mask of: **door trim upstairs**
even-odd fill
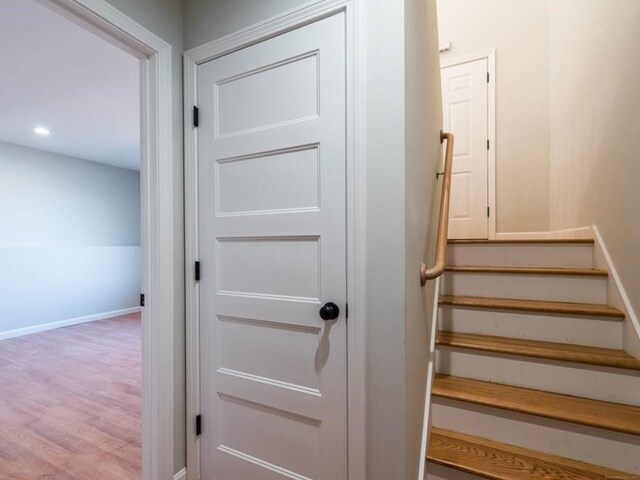
[[[497,150],[496,135],[496,97],[497,91],[496,86],[497,82],[496,71],[496,49],[485,51],[457,57],[449,58],[442,58],[446,52],[441,52],[441,61],[440,67],[441,69],[475,61],[483,59],[487,59],[488,77],[488,124],[488,138],[489,142],[488,157],[488,170],[487,174],[488,182],[488,205],[489,209],[488,220],[488,240],[496,239],[497,223],[496,186],[497,179],[496,174],[496,154]]]
[[[341,12],[345,12],[347,35],[347,219],[347,299],[349,306],[349,318],[347,326],[348,386],[348,451],[350,480],[365,480],[365,342],[364,315],[366,302],[365,267],[365,215],[366,211],[364,141],[364,71],[363,34],[364,30],[363,7],[364,0],[317,0],[311,4],[295,9],[190,50],[184,54],[184,131],[185,153],[185,195],[186,325],[187,387],[187,480],[198,480],[200,476],[200,454],[195,419],[200,410],[199,319],[199,288],[195,276],[195,262],[199,259],[198,240],[198,163],[197,152],[198,132],[192,123],[193,107],[197,105],[197,66],[232,52]]]

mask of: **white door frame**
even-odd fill
[[[146,298],[142,313],[143,453],[143,480],[168,480],[174,478],[174,337],[174,316],[176,301],[176,288],[183,288],[175,283],[174,220],[173,194],[176,180],[173,175],[174,155],[172,101],[172,46],[103,0],[39,0],[40,2],[140,59],[141,75],[141,209],[142,290]]]
[[[197,67],[205,62],[340,12],[345,12],[347,28],[347,266],[349,318],[347,323],[348,387],[348,434],[349,480],[365,480],[365,337],[364,333],[365,291],[365,162],[362,146],[364,129],[361,123],[364,117],[363,74],[363,27],[362,0],[317,0],[312,3],[187,51],[184,57],[185,172],[186,270],[187,285],[186,296],[187,318],[186,322],[187,382],[187,480],[198,480],[200,475],[200,445],[195,433],[195,417],[200,412],[199,291],[198,285],[194,278],[194,266],[199,257],[198,244],[198,164],[197,151],[198,133],[192,122],[192,109],[197,103]]]
[[[494,49],[486,51],[453,58],[441,59],[440,66],[441,69],[479,60],[486,59],[489,76],[488,89],[488,137],[489,141],[488,160],[488,204],[489,208],[488,229],[488,239],[492,240],[496,238],[496,219],[497,215],[496,196],[496,90],[496,51]]]

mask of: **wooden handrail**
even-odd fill
[[[454,138],[453,134],[441,132],[441,142],[447,141],[444,170],[439,217],[435,260],[435,264],[430,268],[423,262],[420,267],[420,277],[421,285],[424,286],[428,280],[434,279],[440,276],[444,271],[446,263],[446,255],[448,231],[450,196],[453,156]]]

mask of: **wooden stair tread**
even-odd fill
[[[431,429],[427,458],[431,462],[468,473],[495,480],[603,480],[614,478],[624,478],[625,473],[597,466],[502,443],[479,437],[447,431],[435,427]]]
[[[455,296],[443,295],[439,297],[439,304],[453,306],[481,309],[526,311],[530,312],[575,315],[595,316],[622,319],[625,317],[624,312],[607,305],[531,300],[481,297],[467,296]]]
[[[485,266],[464,266],[452,265],[445,267],[446,271],[466,273],[496,273],[519,274],[548,275],[588,276],[604,277],[608,276],[608,271],[597,269],[575,268],[559,268],[537,267],[507,267]]]
[[[640,370],[640,361],[623,350],[534,340],[452,332],[442,331],[437,333],[436,344],[440,346],[444,346],[515,355],[585,364],[627,369]]]
[[[451,239],[446,243],[451,244],[585,244],[590,245],[594,244],[594,239],[522,239],[498,240],[476,239]]]
[[[553,419],[635,435],[640,435],[640,407],[625,405],[524,388],[467,379],[437,374],[433,384],[433,395],[440,397]]]

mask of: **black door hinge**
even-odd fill
[[[196,436],[200,436],[202,432],[202,417],[201,415],[197,415],[196,418]]]
[[[346,303],[345,310],[345,318],[348,319],[349,317],[349,305],[350,304]]]
[[[196,106],[194,106],[193,109],[193,125],[195,128],[199,127],[199,108]]]
[[[487,139],[487,150],[490,150],[490,141],[491,140]]]
[[[490,208],[488,205],[487,210],[487,217],[490,217]]]
[[[194,268],[195,281],[199,281],[200,279],[200,262],[196,260]]]
[[[140,294],[140,307],[144,307],[145,305],[145,294]]]
[[[487,83],[491,82],[490,81],[490,74],[491,73],[487,72]]]

